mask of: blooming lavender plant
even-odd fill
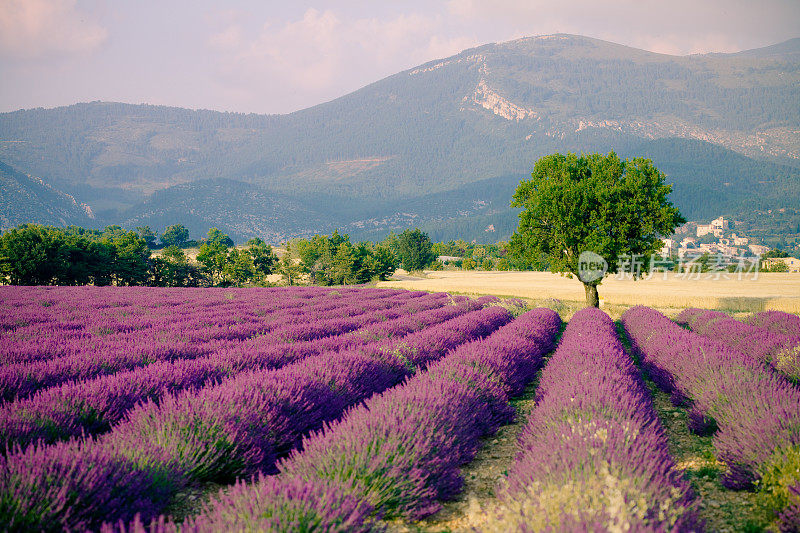
[[[676,318],[676,322],[690,327],[694,332],[716,340],[765,362],[795,382],[800,382],[800,334],[788,335],[735,320],[722,312],[698,309],[686,309]]]
[[[659,385],[673,391],[690,404],[696,418],[711,420],[718,429],[713,440],[716,457],[727,465],[728,470],[722,477],[722,484],[731,489],[756,488],[766,495],[776,513],[789,509],[799,501],[793,489],[800,480],[800,391],[760,361],[715,341],[683,329],[656,310],[635,306],[624,313],[622,319],[634,346],[648,369],[657,371]]]
[[[680,477],[668,452],[666,437],[636,368],[617,337],[613,321],[599,309],[587,308],[575,314],[565,330],[558,347],[541,376],[534,410],[520,437],[518,454],[501,495],[502,507],[486,526],[486,530],[549,530],[558,531],[595,530],[681,530],[696,526],[696,514],[688,484]]]
[[[405,383],[369,400],[363,405],[352,409],[346,417],[304,440],[302,452],[296,452],[280,464],[281,474],[273,479],[279,492],[298,483],[332,483],[363,504],[374,508],[375,517],[419,517],[436,511],[440,506],[437,500],[450,497],[461,488],[459,466],[472,458],[480,444],[479,437],[493,428],[491,405],[497,406],[503,392],[517,386],[519,374],[531,376],[531,367],[538,367],[544,355],[550,348],[561,324],[558,315],[548,310],[537,310],[522,316],[510,325],[499,329],[483,342],[492,343],[483,348],[480,341],[462,344],[442,360]],[[206,524],[209,517],[225,517],[213,523],[217,529],[240,530],[271,508],[267,503],[248,505],[245,512],[224,512],[232,507],[241,509],[245,502],[257,502],[263,481],[242,486],[236,496],[220,495],[192,524]],[[318,524],[322,532],[339,523],[334,521]],[[528,343],[524,354],[512,347],[518,343]],[[525,361],[518,363],[504,361],[521,355]],[[476,372],[480,369],[487,372],[482,379]]]
[[[271,468],[276,456],[296,446],[302,435],[341,415],[345,408],[402,380],[414,367],[375,346],[372,353],[321,354],[318,362],[307,360],[285,368],[241,375],[197,391],[165,396],[158,404],[151,401],[130,411],[122,422],[97,441],[98,446],[136,472],[144,472],[151,484],[166,487],[167,494],[173,494],[187,483],[209,480],[223,480]],[[461,343],[488,334],[502,323],[505,310],[487,308],[456,317],[431,328],[429,335],[414,338],[406,345],[415,353],[425,350],[427,361],[437,358],[431,346],[438,347],[440,357],[446,353],[455,332],[462,335]],[[31,499],[46,493],[45,487],[78,487],[77,498],[83,495],[81,472],[74,472],[61,478],[40,478],[32,483],[43,484],[42,490],[31,490]],[[163,500],[154,501],[145,497],[141,504],[132,503],[120,511],[128,520],[136,513],[163,506]],[[19,454],[9,454],[7,461],[21,472],[27,469]],[[78,504],[94,509],[93,503],[80,500]],[[101,476],[106,466],[99,464],[95,467]],[[61,459],[57,456],[49,459],[57,463]],[[45,456],[50,448],[42,447]]]
[[[791,336],[800,336],[800,316],[780,311],[772,310],[753,314],[744,321],[753,326],[769,330],[778,333]]]
[[[40,439],[50,442],[86,433],[95,434],[105,432],[137,403],[157,400],[165,394],[179,392],[185,389],[195,389],[213,381],[248,370],[277,368],[320,353],[352,349],[387,338],[398,337],[449,320],[481,306],[468,302],[454,306],[448,305],[419,311],[412,315],[405,312],[402,301],[396,310],[399,318],[379,322],[380,317],[372,315],[376,321],[355,332],[337,335],[334,329],[329,336],[305,342],[279,343],[263,341],[263,336],[237,345],[202,358],[154,363],[147,366],[88,381],[70,383],[44,390],[30,398],[0,406],[0,444],[24,444]],[[437,305],[444,303],[440,297],[413,299],[415,303],[433,302]],[[430,304],[415,305],[415,309],[426,309]]]

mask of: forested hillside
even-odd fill
[[[95,221],[93,216],[87,206],[78,204],[73,197],[53,188],[41,180],[27,175],[0,161],[0,229],[5,229],[29,222],[35,221],[40,223],[61,226],[70,224],[87,225],[94,225]]]
[[[272,239],[326,232],[337,226],[353,234],[378,235],[410,225],[420,225],[438,237],[498,240],[515,224],[507,203],[516,183],[527,176],[538,156],[557,151],[616,151],[624,155],[649,155],[675,184],[674,200],[688,218],[706,218],[758,208],[798,208],[800,171],[800,38],[763,49],[733,54],[667,56],[578,36],[552,35],[486,45],[388,77],[339,99],[287,115],[250,115],[101,102],[0,114],[0,159],[91,206],[99,223],[164,225],[182,221],[198,236],[214,224],[239,239],[257,235]]]

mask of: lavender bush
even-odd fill
[[[280,369],[248,373],[200,389],[163,397],[158,404],[150,401],[128,412],[123,420],[94,444],[133,472],[140,472],[151,486],[141,489],[132,484],[130,490],[142,495],[142,502],[132,501],[120,509],[121,518],[130,519],[137,511],[147,515],[164,504],[164,498],[152,499],[150,495],[173,494],[187,484],[207,480],[225,480],[263,470],[270,470],[277,456],[297,446],[302,435],[341,415],[346,407],[397,383],[418,367],[407,358],[399,359],[376,344],[370,352],[347,352],[336,355],[323,354]],[[411,336],[403,345],[411,355],[425,353],[424,364],[444,355],[454,342],[480,338],[510,319],[506,310],[488,308],[459,316],[430,328],[425,336]],[[35,477],[32,469],[30,498],[33,502],[50,491],[77,486],[74,506],[85,507],[98,514],[100,504],[84,498],[82,471],[70,471],[60,478]],[[21,473],[32,468],[23,459],[26,452],[8,453],[7,464]],[[56,445],[35,448],[56,464],[63,460]],[[111,475],[105,462],[93,466],[98,476]],[[57,519],[69,524],[69,506],[56,513]],[[74,457],[86,457],[87,451],[79,446]]]
[[[666,437],[638,372],[617,337],[614,322],[599,309],[589,308],[577,312],[569,323],[556,350],[541,375],[535,408],[519,439],[519,451],[501,495],[502,507],[486,526],[487,530],[554,531],[601,530],[683,530],[698,526],[690,487],[680,476],[668,452]]]
[[[262,488],[264,480],[242,486],[235,495],[221,494],[192,524],[207,524],[215,516],[214,526],[199,530],[242,530],[256,517],[269,515],[275,520],[282,519],[265,503],[258,503],[259,494],[265,490],[288,493],[288,487],[307,483],[339,486],[358,503],[372,508],[374,517],[420,517],[436,511],[440,506],[438,500],[450,497],[461,489],[459,466],[472,458],[480,443],[479,437],[496,426],[493,413],[512,414],[506,409],[497,409],[505,390],[516,390],[525,376],[531,376],[551,347],[560,325],[558,314],[548,310],[536,310],[499,329],[484,341],[465,343],[404,384],[372,398],[349,412],[347,416],[304,440],[303,450],[294,453],[280,464],[281,473],[270,481],[269,489]],[[320,531],[335,529],[339,519],[318,524]],[[527,350],[514,350],[517,343],[525,345]],[[508,362],[518,357],[522,362]],[[480,377],[479,370],[488,372]]]
[[[718,429],[713,440],[716,456],[729,467],[722,479],[724,485],[733,489],[756,488],[763,493],[777,514],[794,508],[800,500],[794,488],[800,481],[800,391],[762,362],[720,343],[682,328],[657,311],[643,307],[634,307],[624,313],[622,320],[635,348],[659,385],[690,406],[694,420]],[[787,511],[784,521],[797,514]]]
[[[147,366],[88,381],[73,382],[43,390],[32,397],[0,406],[0,445],[13,443],[24,444],[40,439],[50,442],[86,433],[98,434],[106,431],[137,403],[158,400],[162,395],[200,387],[215,380],[234,375],[245,370],[278,368],[298,360],[325,352],[356,348],[366,343],[403,335],[456,317],[480,306],[470,302],[453,306],[437,307],[447,302],[437,295],[401,300],[390,313],[381,311],[370,314],[371,320],[364,320],[364,327],[350,333],[336,335],[335,322],[327,335],[310,341],[285,343],[266,340],[266,336],[255,337],[202,358],[153,363]],[[408,301],[419,311],[412,315],[405,309]],[[386,315],[398,318],[382,320]],[[339,311],[347,312],[350,307],[343,307]]]
[[[676,318],[676,322],[690,327],[694,332],[716,340],[767,363],[795,382],[800,381],[800,334],[788,335],[776,332],[771,329],[759,327],[736,320],[721,312],[701,309],[686,309]]]

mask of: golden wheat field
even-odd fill
[[[734,312],[753,312],[765,310],[779,310],[800,314],[800,273],[760,273],[743,275],[731,274],[704,274],[681,275],[670,273],[643,280],[618,279],[614,276],[608,276],[599,287],[601,306],[607,308],[643,305],[666,310],[696,307]],[[420,274],[406,275],[400,270],[393,281],[379,282],[378,287],[390,287],[431,291],[443,291],[470,294],[489,294],[518,297],[539,301],[550,299],[579,304],[585,300],[583,285],[576,279],[545,272],[447,271],[426,271]]]

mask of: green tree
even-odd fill
[[[417,228],[413,230],[408,229],[401,233],[398,239],[398,260],[403,269],[409,271],[422,270],[436,259],[433,253],[433,245],[428,235]]]
[[[262,279],[273,273],[278,262],[278,259],[271,246],[267,244],[259,238],[254,238],[247,241],[247,250],[252,259],[256,275]]]
[[[197,266],[190,263],[188,257],[183,249],[173,245],[163,249],[161,256],[152,258],[150,262],[150,283],[157,286],[178,287],[194,287],[198,286],[206,280],[203,274]]]
[[[386,246],[379,244],[372,249],[372,254],[374,263],[373,276],[379,280],[382,281],[389,279],[397,268],[397,259],[394,253]]]
[[[762,259],[773,258],[785,258],[789,257],[789,254],[783,250],[777,249],[769,250],[761,256]]]
[[[222,282],[223,271],[227,262],[228,250],[226,246],[219,242],[206,242],[200,246],[197,257],[197,261],[202,265],[203,269],[209,277],[211,283],[215,285]]]
[[[291,286],[295,284],[302,273],[303,269],[301,265],[297,263],[291,253],[288,250],[280,259],[277,270],[279,274],[280,274],[286,279],[287,285]]]
[[[63,276],[67,266],[68,254],[63,234],[51,228],[34,224],[26,224],[10,230],[0,235],[0,270],[12,285],[39,285],[58,284]]]
[[[665,176],[647,159],[620,160],[613,151],[607,155],[598,154],[580,155],[558,153],[540,158],[535,165],[531,180],[521,182],[514,193],[511,205],[523,209],[519,216],[519,225],[511,240],[510,247],[513,253],[529,263],[540,261],[542,255],[546,256],[552,271],[575,274],[584,283],[587,306],[599,306],[598,288],[604,274],[599,266],[591,264],[603,260],[608,264],[605,273],[616,273],[626,259],[639,261],[642,274],[649,268],[650,257],[661,247],[660,236],[672,234],[677,226],[686,221],[668,199],[672,186],[664,183]],[[601,256],[586,256],[585,251]]]
[[[166,228],[160,239],[162,244],[166,246],[174,245],[180,247],[184,247],[189,239],[189,230],[179,223]]]
[[[102,238],[110,239],[114,239],[114,238],[123,236],[127,234],[127,230],[118,225],[109,225],[104,229],[102,234]]]
[[[243,285],[247,283],[252,282],[255,275],[255,269],[252,257],[247,250],[241,250],[234,248],[229,251],[223,270],[227,282],[237,285]]]
[[[149,226],[140,226],[135,229],[138,231],[140,238],[142,238],[150,249],[152,249],[156,247],[157,236],[152,230]]]
[[[118,285],[144,285],[149,277],[149,264],[150,250],[146,243],[135,231],[121,233],[115,232],[116,237],[110,238],[104,237],[103,242],[112,246],[114,251],[113,270],[113,277]]]
[[[228,235],[223,233],[222,231],[215,227],[211,227],[207,233],[206,242],[211,243],[218,243],[222,244],[227,247],[230,247],[234,246],[234,242]]]

